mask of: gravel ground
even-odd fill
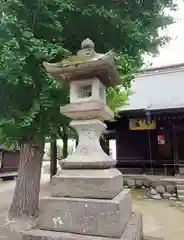
[[[141,200],[135,197],[134,196],[133,205],[133,210],[138,211],[143,213],[143,220],[144,232],[146,236],[162,237],[166,240],[184,240],[184,211],[179,208],[171,206],[171,201],[153,200]],[[0,197],[1,195],[0,202],[0,240],[20,240],[15,235],[9,232],[5,224],[7,217],[7,212],[12,199],[15,183],[13,180],[8,182],[0,182]],[[42,176],[41,192],[41,196],[48,195],[49,193],[49,180],[48,176]],[[149,240],[154,239],[153,237]]]

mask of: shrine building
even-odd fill
[[[132,92],[127,105],[120,108],[119,111],[119,117],[117,117],[113,123],[108,123],[108,131],[111,132],[116,140],[116,149],[117,167],[124,173],[160,175],[172,175],[181,174],[184,169],[184,64],[176,64],[178,65],[173,65],[143,70],[136,75],[132,83]]]

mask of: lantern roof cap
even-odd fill
[[[87,38],[81,42],[81,49],[77,53],[77,54],[67,58],[61,61],[56,63],[52,63],[44,62],[43,64],[47,72],[59,80],[72,81],[86,79],[98,77],[106,86],[112,85],[119,80],[119,76],[115,64],[112,50],[104,54],[97,53],[94,48],[96,47],[94,43],[91,39]]]

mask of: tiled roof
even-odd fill
[[[139,73],[134,80],[132,84],[132,88],[133,94],[129,98],[129,104],[120,108],[119,107],[119,111],[140,110],[152,110],[180,108],[184,108],[184,65],[175,65],[163,68],[159,68]]]

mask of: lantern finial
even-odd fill
[[[82,49],[89,48],[94,49],[95,46],[93,41],[91,39],[87,38],[84,40],[83,40],[81,45]]]

